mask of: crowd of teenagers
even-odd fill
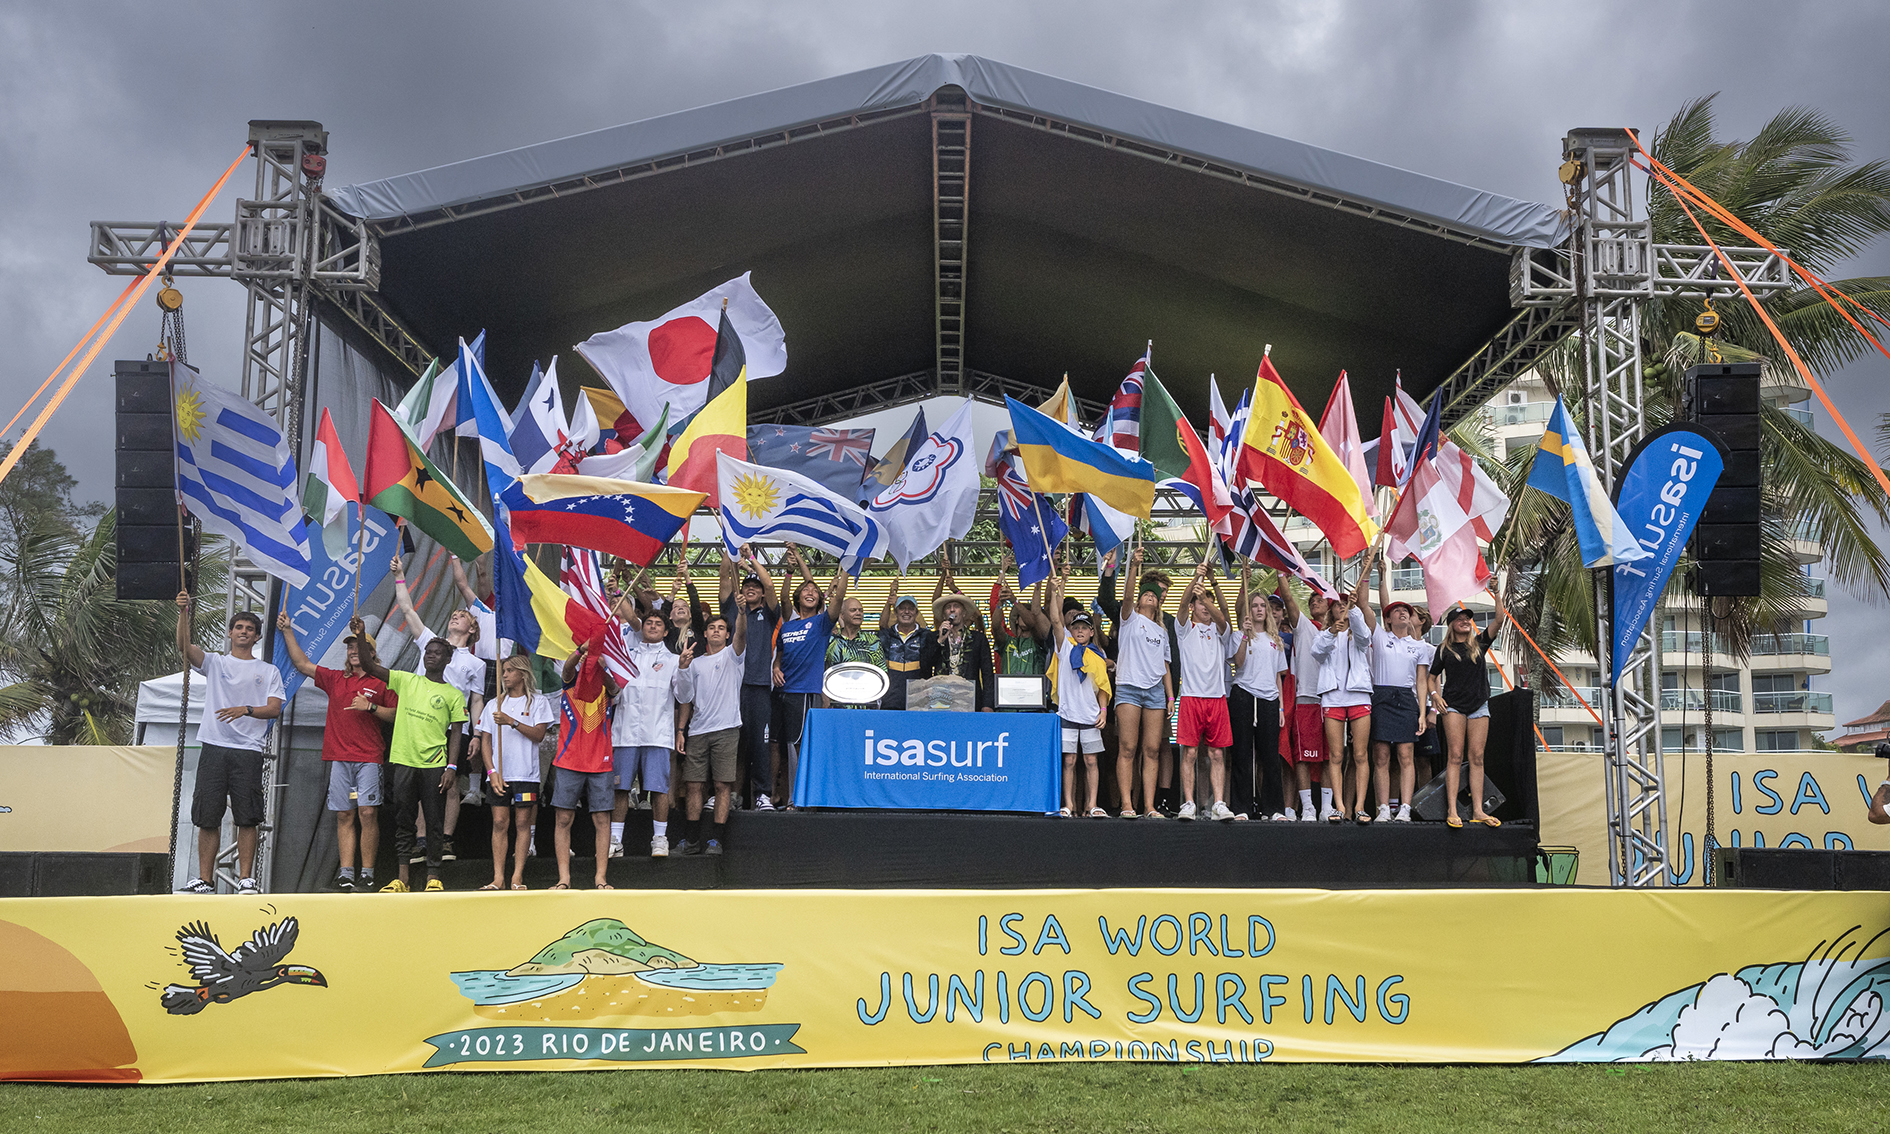
[[[1282,581],[1267,592],[1244,570],[1230,611],[1220,578],[1198,565],[1169,614],[1173,578],[1133,553],[1121,578],[1110,559],[1095,608],[1066,595],[1067,564],[1024,597],[1009,585],[1009,558],[986,611],[961,591],[943,554],[928,613],[894,579],[874,631],[842,570],[823,588],[791,545],[773,572],[750,548],[721,558],[716,606],[681,572],[663,596],[643,577],[611,595],[617,617],[565,659],[552,694],[526,655],[499,658],[493,618],[455,559],[450,572],[466,602],[436,635],[413,609],[401,556],[393,561],[395,602],[420,654],[416,671],[390,670],[359,617],[350,624],[343,670],[316,665],[304,654],[287,614],[277,617],[291,664],[328,696],[321,751],[339,847],[336,889],[439,890],[462,803],[491,808],[492,890],[522,890],[542,805],[549,803],[559,883],[570,887],[576,816],[589,813],[596,887],[607,888],[606,861],[622,856],[626,813],[642,796],[652,812],[651,857],[723,853],[731,807],[776,810],[777,784],[793,784],[807,710],[823,706],[823,677],[830,666],[862,661],[885,669],[890,686],[876,708],[905,710],[909,682],[948,675],[968,682],[978,711],[994,712],[997,674],[1046,676],[1062,729],[1062,817],[1408,823],[1420,764],[1445,763],[1450,827],[1464,825],[1456,803],[1459,774],[1468,765],[1472,823],[1498,824],[1480,808],[1490,689],[1484,655],[1492,639],[1466,607],[1450,610],[1441,647],[1428,643],[1429,617],[1381,588],[1375,610],[1366,594],[1375,548],[1352,593],[1300,602]],[[192,822],[198,829],[199,872],[182,891],[209,894],[226,809],[237,831],[238,892],[257,892],[253,869],[268,722],[280,715],[285,693],[278,668],[258,656],[263,619],[243,611],[229,621],[227,654],[204,650],[189,640],[191,597],[180,593],[177,643],[205,687]],[[396,878],[375,879],[382,806],[394,809]],[[1113,778],[1097,761],[1113,746]]]

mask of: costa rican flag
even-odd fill
[[[858,430],[823,428],[813,431],[808,438],[807,455],[838,463],[849,462],[864,469],[875,434],[874,430]]]
[[[1094,439],[1130,452],[1139,452],[1144,386],[1144,377],[1150,364],[1150,352],[1146,350],[1144,356],[1135,363],[1119,388],[1094,435]]]

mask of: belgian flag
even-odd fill
[[[377,398],[373,404],[365,472],[365,492],[374,508],[402,517],[462,560],[470,561],[493,547],[495,538],[487,521],[447,477],[429,460]]]

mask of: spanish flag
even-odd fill
[[[1349,558],[1367,550],[1379,529],[1370,516],[1358,483],[1270,363],[1263,357],[1253,394],[1252,409],[1238,459],[1237,475],[1245,483],[1257,483],[1314,523],[1325,535],[1339,558]]]
[[[385,406],[376,398],[372,407],[368,450],[365,465],[365,490],[370,504],[389,514],[402,517],[461,559],[470,561],[494,546],[494,537],[488,522],[457,488],[418,448]]]
[[[725,308],[722,314],[709,379],[710,399],[690,421],[671,449],[666,480],[669,485],[703,493],[711,510],[719,507],[716,453],[723,452],[738,460],[747,460],[746,381],[746,359],[741,340],[732,328]]]

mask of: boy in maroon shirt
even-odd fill
[[[345,671],[314,665],[300,648],[289,614],[285,611],[276,618],[294,668],[317,685],[328,698],[321,757],[328,765],[327,808],[335,813],[340,868],[334,886],[345,893],[356,890],[356,851],[359,846],[359,880],[362,891],[371,891],[379,836],[378,810],[382,796],[382,767],[387,748],[382,726],[372,711],[355,708],[357,694],[365,694],[373,704],[393,706],[397,701],[384,682],[368,674],[366,666],[378,664],[373,641],[358,616],[350,622]]]

